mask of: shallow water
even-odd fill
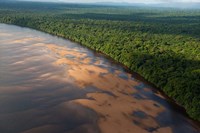
[[[131,74],[126,72],[120,65],[116,64],[102,56],[80,45],[61,38],[27,28],[23,28],[4,24],[0,24],[0,116],[0,133],[63,133],[130,133],[136,132],[145,133],[151,132],[154,133],[199,133],[197,126],[190,120],[177,110],[166,100],[164,96],[143,82],[138,80]]]

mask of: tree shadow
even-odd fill
[[[189,60],[185,58],[182,58],[178,56],[174,52],[170,52],[172,53],[161,55],[157,54],[157,55],[142,54],[136,53],[138,54],[132,54],[132,58],[130,59],[130,63],[132,59],[132,64],[131,69],[138,72],[146,79],[157,86],[157,87],[162,88],[165,93],[169,96],[176,100],[179,104],[185,107],[187,112],[194,118],[199,119],[200,113],[200,93],[199,84],[200,74],[199,70],[200,66],[200,61],[198,60]],[[135,97],[142,98],[141,96],[137,96]]]

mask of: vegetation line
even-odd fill
[[[185,108],[188,114],[194,119],[200,121],[200,37],[200,10],[165,9],[154,8],[128,7],[117,7],[111,6],[105,7],[99,6],[83,5],[43,3],[38,3],[22,2],[19,4],[12,3],[4,3],[0,4],[0,22],[5,23],[28,27],[72,40],[100,52],[105,54],[128,67],[131,71],[135,71],[141,75],[146,79],[160,88],[169,96]]]

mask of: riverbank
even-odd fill
[[[66,131],[71,131],[70,126],[74,126],[73,131],[79,133],[80,129],[88,133],[98,133],[98,126],[103,133],[120,131],[122,133],[130,131],[147,132],[151,131],[156,133],[173,132],[193,133],[198,131],[198,126],[191,121],[180,112],[170,103],[167,100],[162,94],[140,80],[136,80],[132,74],[126,72],[122,66],[107,59],[105,57],[85,48],[80,45],[61,38],[26,28],[21,28],[17,26],[6,25],[2,24],[0,27],[2,33],[0,46],[1,48],[0,68],[5,76],[0,79],[1,86],[0,89],[0,94],[7,95],[0,103],[4,105],[5,109],[13,115],[3,114],[1,120],[24,116],[20,123],[24,123],[29,117],[34,116],[34,120],[26,126],[27,133],[35,131],[46,133],[50,128],[53,133],[61,130]],[[23,125],[15,125],[15,121],[11,121],[3,126],[0,123],[0,131],[5,132],[9,130],[21,131],[25,130]],[[28,101],[28,106],[20,106],[24,101]],[[72,120],[74,125],[62,124],[67,122],[71,123]],[[15,99],[15,107],[10,103]],[[49,121],[53,122],[53,125],[48,125]],[[38,127],[31,128],[35,123]],[[92,117],[85,117],[89,114],[92,114]],[[10,129],[10,124],[14,127]],[[9,81],[13,81],[11,85]],[[76,117],[71,119],[71,116]],[[17,114],[14,112],[18,110]],[[96,117],[97,113],[98,119]],[[113,128],[117,126],[118,128]]]
[[[65,37],[61,35],[57,35],[53,33],[51,33],[38,29],[34,29],[34,27],[27,27],[30,28],[34,30],[41,30],[39,31],[44,32],[55,36],[56,38],[56,36],[66,39],[70,40],[72,42],[80,44],[80,45],[94,51],[95,56],[96,54],[108,59],[114,63],[119,65],[123,67],[125,71],[129,72],[127,73],[131,73],[133,74],[135,79],[139,80],[149,85],[153,91],[161,93],[161,95],[165,97],[168,101],[168,103],[169,101],[171,105],[172,104],[175,109],[176,110],[181,112],[187,117],[189,117],[189,116],[186,111],[185,108],[178,103],[177,103],[175,99],[173,99],[166,94],[163,90],[159,88],[154,84],[148,81],[142,76],[136,72],[134,72],[128,67],[122,63],[118,62],[108,55],[103,52],[99,51],[96,50],[83,44],[81,44],[80,43]],[[199,129],[200,129],[200,122],[195,120],[191,118],[190,118],[192,123],[193,123],[193,120],[198,126],[195,127]],[[25,28],[26,28],[26,27],[19,25],[17,25]],[[57,64],[62,64],[62,61],[59,63]]]
[[[200,45],[199,36],[200,36],[199,19],[200,10],[197,9],[193,10],[153,8],[144,8],[118,7],[112,6],[106,7],[98,6],[82,5],[46,3],[30,2],[4,2],[0,4],[0,22],[14,24],[29,27],[59,36],[64,37],[79,43],[97,51],[102,52],[117,61],[127,66],[130,70],[138,73],[157,87],[162,89],[168,96],[174,99],[179,104],[185,108],[190,117],[196,120],[200,120],[200,100],[199,79],[200,75],[199,71],[200,57],[199,53],[200,49]]]

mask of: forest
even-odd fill
[[[191,118],[200,121],[200,9],[185,9],[163,8],[124,6],[106,6],[96,5],[74,4],[45,3],[29,2],[22,2],[19,4],[15,4],[18,2],[0,2],[0,22],[10,24],[33,28],[48,33],[72,40],[96,51],[101,52],[128,67],[131,71],[139,73],[141,75],[147,80],[166,93],[170,97],[174,99],[177,103],[184,107]]]

